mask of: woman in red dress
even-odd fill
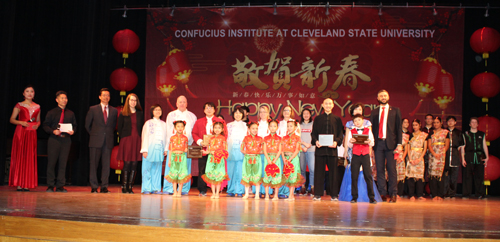
[[[30,188],[36,188],[38,184],[37,169],[37,130],[40,124],[40,106],[33,102],[35,92],[33,87],[30,85],[24,89],[23,95],[25,100],[16,104],[13,110],[10,120],[11,123],[17,126],[14,135],[12,143],[11,161],[9,179],[9,186],[17,187],[17,191],[29,191]]]
[[[124,164],[121,175],[122,187],[122,193],[134,193],[132,189],[133,187],[136,175],[136,170],[138,162],[142,160],[142,154],[140,153],[141,147],[141,140],[142,128],[144,124],[144,116],[140,102],[136,94],[130,93],[127,97],[123,108],[120,114],[119,113],[117,128],[120,139],[118,152],[117,156],[117,160],[124,161]]]

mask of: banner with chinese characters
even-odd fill
[[[188,109],[203,118],[203,103],[213,101],[227,121],[233,121],[230,114],[235,107],[245,105],[251,108],[251,120],[257,120],[257,110],[260,105],[266,105],[270,107],[272,117],[280,118],[282,109],[288,105],[298,114],[305,108],[313,109],[313,116],[322,111],[321,104],[324,98],[332,98],[335,103],[334,113],[342,118],[344,122],[350,120],[349,107],[358,101],[366,105],[365,113],[367,117],[378,104],[376,97],[379,89],[386,89],[390,95],[390,105],[400,107],[403,117],[422,119],[428,113],[440,116],[454,115],[461,121],[463,78],[462,74],[464,33],[464,11],[457,8],[439,9],[438,14],[433,16],[432,9],[400,8],[384,8],[380,16],[378,9],[370,8],[331,7],[327,16],[325,7],[277,7],[277,13],[273,14],[274,9],[266,7],[239,7],[222,9],[192,8],[176,8],[172,15],[172,9],[148,9],[146,76],[146,107],[158,102],[166,113],[176,108],[176,99],[180,94],[188,98]]]

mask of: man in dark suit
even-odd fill
[[[110,94],[109,90],[106,88],[101,88],[99,98],[101,100],[100,104],[90,107],[86,117],[85,126],[86,129],[90,135],[89,144],[90,165],[89,180],[92,188],[91,193],[97,193],[98,184],[97,175],[97,169],[99,162],[99,158],[101,158],[102,171],[101,178],[101,193],[109,193],[108,188],[108,181],[110,170],[110,161],[111,151],[114,145],[114,132],[116,125],[118,113],[114,107],[109,106]]]
[[[227,138],[228,133],[227,128],[225,121],[221,119],[214,116],[215,112],[215,104],[212,102],[208,102],[204,104],[204,112],[206,116],[200,119],[196,120],[192,131],[193,143],[196,143],[197,145],[207,147],[203,142],[203,136],[207,134],[212,134],[213,128],[213,123],[220,122],[224,124],[224,136]],[[203,153],[203,157],[198,159],[198,168],[199,172],[198,179],[198,189],[200,192],[199,196],[206,196],[207,186],[206,182],[201,178],[204,173],[205,175],[205,170],[208,156]]]
[[[64,187],[66,179],[66,166],[72,142],[70,136],[74,134],[77,125],[74,113],[66,107],[68,101],[66,91],[58,91],[56,94],[56,101],[59,106],[51,110],[47,114],[45,120],[43,123],[43,129],[50,134],[48,141],[48,153],[47,176],[47,183],[48,185],[47,192],[54,192],[54,187],[56,187],[56,192],[68,192]],[[70,124],[72,125],[72,129],[61,133],[60,126],[61,123]],[[57,179],[57,184],[55,178],[55,165],[59,159],[59,163]]]
[[[370,120],[372,124],[372,128],[375,140],[375,144],[374,148],[375,152],[375,158],[377,173],[378,188],[383,200],[395,203],[397,198],[397,177],[396,162],[394,158],[394,150],[402,148],[402,126],[401,122],[402,120],[399,108],[390,106],[388,105],[389,95],[386,90],[380,90],[377,95],[377,99],[380,105],[372,111]],[[389,189],[387,189],[385,174],[386,168],[389,176]]]

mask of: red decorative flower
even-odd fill
[[[283,172],[284,175],[287,179],[290,175],[290,174],[294,172],[294,165],[289,161],[285,160],[285,162]]]
[[[278,166],[275,164],[268,164],[265,169],[266,175],[271,177],[275,177],[279,172],[280,171]]]
[[[226,160],[228,157],[228,152],[225,150],[218,150],[214,152],[215,163],[219,164],[220,163],[222,158],[224,158]]]

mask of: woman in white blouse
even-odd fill
[[[227,124],[228,134],[228,139],[227,139],[229,155],[227,161],[227,170],[229,178],[227,192],[228,196],[233,197],[236,195],[241,197],[245,191],[245,187],[241,184],[242,174],[242,165],[244,156],[241,152],[240,147],[242,141],[247,134],[247,123],[243,121],[244,116],[244,112],[243,108],[239,107],[234,110],[232,114],[234,121]]]
[[[167,154],[168,149],[167,132],[167,124],[161,119],[162,113],[162,109],[159,104],[155,104],[150,109],[151,119],[145,122],[142,132],[142,137],[141,152],[143,156],[142,163],[142,181],[141,192],[144,194],[157,194],[161,193],[161,181],[162,165],[164,158]]]

